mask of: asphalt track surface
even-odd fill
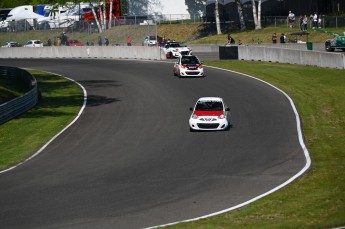
[[[277,187],[302,170],[307,161],[298,139],[295,115],[288,99],[281,92],[262,82],[242,75],[208,67],[204,68],[207,74],[206,78],[189,78],[181,79],[173,76],[171,63],[128,60],[35,59],[15,60],[0,60],[0,65],[25,67],[52,72],[72,78],[84,86],[88,95],[87,106],[79,119],[41,152],[38,156],[10,171],[0,174],[0,228],[142,228],[171,223],[203,216],[224,210],[243,203]],[[197,99],[204,96],[221,96],[231,108],[231,130],[219,132],[189,132],[188,121],[190,114],[189,107],[193,106]]]

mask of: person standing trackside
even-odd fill
[[[280,43],[286,43],[286,37],[284,33],[282,33],[280,37]]]
[[[295,23],[296,18],[295,20],[295,14],[291,11],[289,11],[288,17],[289,25],[290,23],[290,28],[293,28]]]
[[[109,40],[106,36],[105,38],[105,46],[108,46],[109,44]]]
[[[127,46],[132,46],[132,40],[128,35],[127,42]]]
[[[102,46],[102,40],[101,36],[98,36],[98,45],[101,46]]]
[[[273,33],[272,38],[272,43],[275,43],[273,44],[277,43],[277,37],[276,33]]]

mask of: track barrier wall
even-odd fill
[[[48,46],[50,47],[32,48],[27,47],[5,48],[0,48],[0,58],[67,58],[103,58],[126,59],[134,59],[157,60],[162,60],[166,59],[166,57],[161,49],[157,47],[139,46]]]
[[[270,46],[248,45],[238,45],[234,46],[219,46],[219,53],[220,59],[230,59],[237,54],[231,52],[238,52],[238,58],[240,60],[264,61],[269,62],[287,63],[303,65],[314,66],[325,68],[345,69],[345,52],[334,52],[316,51],[312,51],[304,49],[293,49],[283,48],[275,46],[274,47]],[[233,48],[238,46],[238,49]]]

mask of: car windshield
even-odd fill
[[[213,111],[218,111],[223,110],[223,105],[221,101],[198,101],[196,105],[195,110]]]
[[[172,43],[171,42],[170,47],[184,47],[182,46],[178,43]]]
[[[181,58],[181,63],[184,64],[188,64],[186,65],[191,64],[200,64],[199,60],[194,56],[185,56]]]

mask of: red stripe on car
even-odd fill
[[[198,116],[221,116],[219,115],[224,114],[224,112],[222,110],[218,111],[207,111],[195,110],[194,113],[195,114]]]

